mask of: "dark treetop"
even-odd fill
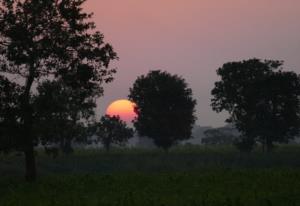
[[[126,124],[126,122],[122,121],[119,116],[110,116],[106,115],[102,117],[101,117],[100,121],[96,123],[95,134],[97,138],[97,140],[101,142],[104,146],[107,151],[109,151],[111,147],[112,144],[119,145],[124,145],[133,135],[134,134],[133,129],[129,128]]]
[[[234,124],[244,136],[245,140],[250,144],[260,141],[269,150],[273,147],[273,142],[286,142],[299,132],[300,120],[300,103],[299,99],[300,91],[300,80],[298,75],[293,72],[282,71],[282,62],[269,60],[262,61],[257,59],[246,60],[248,61],[237,62],[233,62],[225,64],[216,72],[222,79],[215,83],[215,87],[212,91],[213,98],[212,103],[213,109],[218,112],[225,110],[229,112],[230,116],[227,121]]]
[[[171,146],[181,140],[189,139],[191,136],[191,130],[196,119],[194,115],[196,102],[192,96],[192,90],[188,86],[184,79],[176,75],[172,75],[166,72],[158,71],[150,71],[146,76],[143,75],[138,77],[130,91],[129,98],[138,105],[135,109],[138,118],[134,121],[134,125],[139,134],[143,136],[147,136],[153,139],[156,145],[166,150]]]

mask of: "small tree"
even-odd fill
[[[184,79],[176,75],[172,75],[166,72],[158,71],[150,71],[146,76],[142,75],[135,82],[133,86],[130,90],[129,98],[138,105],[135,109],[137,116],[136,120],[134,121],[134,125],[140,136],[147,136],[153,139],[155,144],[165,150],[167,150],[174,144],[181,140],[185,140],[190,138],[192,129],[196,118],[194,115],[196,102],[192,96],[192,90],[188,86]]]
[[[274,142],[286,142],[298,134],[300,123],[300,78],[293,72],[284,72],[281,67],[283,63],[279,61],[263,61],[256,59],[252,59],[241,62],[235,62],[224,64],[217,72],[222,79],[215,83],[215,87],[212,91],[213,98],[212,103],[213,109],[218,112],[225,110],[229,112],[230,116],[227,122],[234,123],[237,129],[242,133],[241,137],[244,137],[237,143],[244,146],[246,140],[246,144],[253,144],[257,141],[261,142],[268,152],[271,150]],[[252,148],[251,145],[245,148]]]
[[[34,116],[36,120],[35,129],[43,145],[50,143],[59,143],[63,152],[70,153],[73,151],[71,144],[73,142],[86,142],[87,132],[86,126],[90,120],[92,121],[95,113],[94,110],[96,106],[96,97],[99,95],[97,91],[82,89],[74,89],[60,80],[55,81],[46,81],[40,84],[37,89],[38,93],[34,99],[35,112],[36,112]]]
[[[112,144],[120,145],[124,145],[133,135],[133,129],[127,127],[126,122],[122,121],[118,116],[113,116],[111,117],[107,115],[106,115],[101,118],[100,123],[96,123],[96,131],[95,135],[96,135],[98,140],[102,143],[106,150],[109,151],[111,147]]]

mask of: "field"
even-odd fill
[[[268,206],[275,205],[300,205],[300,148],[296,146],[279,147],[273,154],[264,154],[258,151],[251,154],[241,154],[231,148],[225,147],[212,148],[208,147],[185,147],[175,148],[167,154],[161,151],[127,150],[114,150],[109,153],[94,150],[84,151],[77,151],[72,155],[60,155],[56,160],[39,152],[37,157],[39,173],[38,183],[25,183],[23,179],[23,157],[14,155],[0,156],[0,206],[33,206],[52,205],[71,206],[76,205],[81,206],[123,206],[168,206],[225,205],[229,206],[256,205]]]

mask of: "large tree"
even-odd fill
[[[32,129],[34,123],[32,101],[32,93],[35,83],[46,78],[54,79],[59,78],[74,89],[89,89],[98,90],[101,94],[102,90],[101,83],[112,81],[112,75],[116,70],[108,68],[110,61],[117,58],[116,54],[109,44],[104,43],[102,34],[95,30],[95,25],[91,20],[92,14],[85,13],[82,8],[83,3],[87,0],[0,0],[0,73],[22,78],[19,82],[24,82],[24,88],[21,94],[20,105],[23,144],[22,149],[25,155],[26,175],[27,180],[34,180],[36,177],[36,171],[34,151],[35,136]]]
[[[226,122],[234,123],[236,127],[242,134],[242,140],[247,140],[248,144],[253,144],[257,141],[262,143],[269,152],[272,148],[274,142],[286,142],[294,136],[298,134],[300,123],[300,103],[299,99],[300,91],[300,79],[298,75],[293,72],[282,71],[282,66],[283,62],[268,60],[262,61],[258,59],[251,59],[246,61],[226,63],[222,67],[218,69],[217,73],[222,79],[215,83],[215,87],[212,91],[213,98],[212,101],[212,106],[215,111],[220,112],[224,110],[228,111],[230,115]]]
[[[194,115],[196,102],[193,98],[192,91],[188,86],[184,79],[176,75],[172,75],[166,72],[156,70],[158,71],[151,71],[145,76],[143,75],[138,77],[130,91],[129,98],[137,105],[135,109],[137,116],[136,120],[134,121],[134,125],[140,136],[147,136],[153,139],[155,144],[163,149],[168,150],[171,146],[179,141],[191,138],[191,131],[196,119]]]

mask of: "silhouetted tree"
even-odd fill
[[[22,146],[25,155],[26,175],[26,179],[30,181],[35,180],[36,176],[36,169],[34,153],[34,147],[36,140],[32,130],[34,121],[33,117],[32,96],[32,89],[35,82],[48,78],[54,79],[59,78],[74,89],[81,89],[81,88],[98,90],[102,94],[102,90],[101,83],[112,81],[112,75],[116,70],[108,68],[110,61],[117,58],[116,54],[110,45],[104,43],[102,33],[94,31],[96,25],[89,19],[93,16],[82,11],[82,6],[85,0],[5,0],[0,0],[0,72],[13,75],[24,79],[25,84],[21,95],[20,106],[22,130],[22,138],[25,142]]]
[[[21,139],[17,138],[20,132],[19,111],[20,107],[19,100],[22,89],[18,84],[12,82],[7,78],[0,75],[0,151],[8,152],[12,150],[17,150]]]
[[[99,92],[88,89],[73,89],[72,87],[65,85],[63,81],[59,80],[55,81],[46,81],[40,84],[37,88],[38,93],[34,100],[35,112],[34,116],[36,120],[35,129],[39,136],[43,145],[50,143],[59,143],[63,152],[70,153],[73,151],[71,144],[73,142],[86,142],[87,138],[87,129],[86,127],[88,122],[93,120],[95,114],[94,110],[96,106],[96,98],[99,94]]]
[[[133,129],[127,127],[126,122],[122,121],[118,116],[113,116],[111,117],[107,115],[106,115],[101,118],[100,122],[96,123],[95,127],[96,131],[95,134],[98,140],[99,141],[103,144],[106,150],[109,151],[111,147],[112,144],[120,145],[124,145],[133,135]]]
[[[241,62],[233,62],[225,64],[217,72],[222,79],[215,83],[215,87],[212,91],[213,98],[212,103],[213,109],[218,112],[225,110],[229,112],[230,116],[227,122],[234,123],[236,127],[242,134],[243,139],[249,144],[253,144],[257,141],[261,142],[269,152],[272,148],[274,142],[286,142],[294,136],[298,134],[300,123],[300,104],[299,100],[300,90],[300,80],[297,74],[293,72],[286,72],[282,71],[282,67],[283,62],[268,60],[263,61],[256,59],[253,59]],[[245,144],[240,141],[239,144]]]
[[[166,72],[158,71],[150,71],[146,76],[143,75],[138,77],[130,91],[129,98],[138,106],[134,109],[138,116],[133,123],[140,136],[147,136],[153,139],[155,144],[167,151],[171,146],[179,141],[189,139],[191,136],[191,131],[195,121],[194,110],[196,103],[192,96],[192,90],[187,85],[184,79],[176,75],[172,75]]]

